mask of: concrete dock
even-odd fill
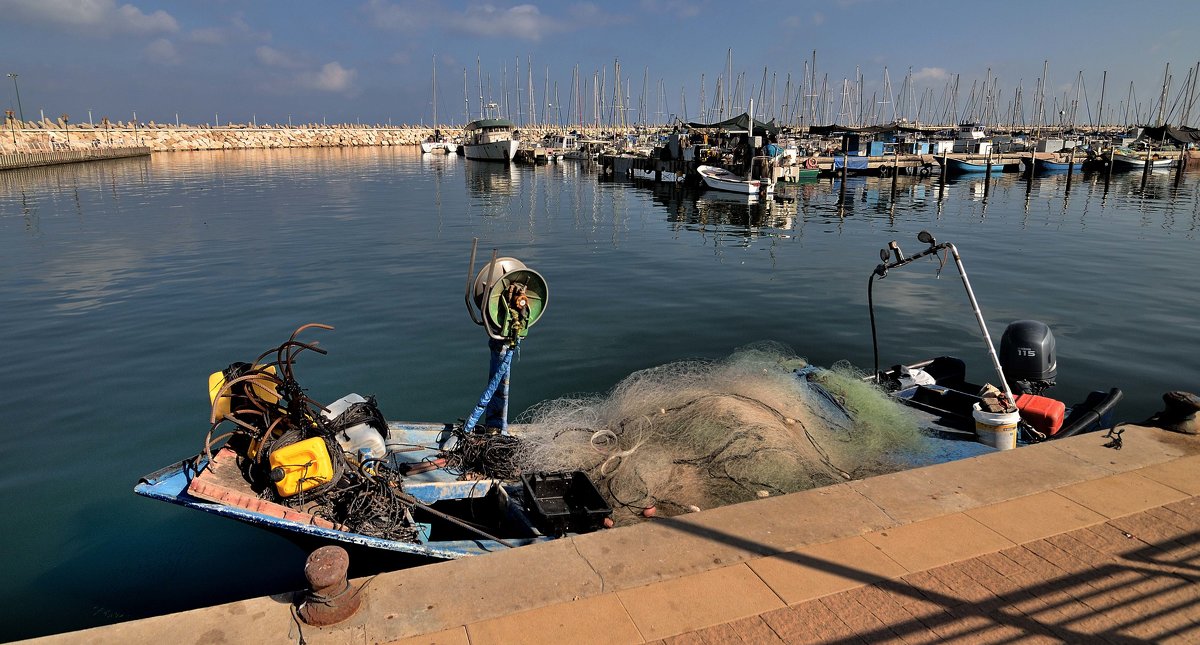
[[[45,643],[471,643],[665,643],[1084,642],[1200,642],[1200,437],[1126,425],[1120,451],[1097,433],[536,545],[486,556],[397,571],[354,582],[363,596],[362,610],[345,622],[325,629],[303,625],[294,618],[290,593],[38,639]]]

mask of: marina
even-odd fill
[[[1200,224],[1200,61],[1188,25],[1200,24],[1200,2],[1164,0],[1151,11],[1073,0],[998,15],[994,5],[934,1],[913,7],[874,2],[720,4],[658,0],[559,3],[373,0],[335,9],[313,2],[208,3],[9,0],[0,29],[8,55],[0,84],[0,332],[5,350],[0,549],[7,555],[0,642],[46,643],[534,644],[1200,643],[1200,365],[1191,355],[1200,334],[1194,271]]]
[[[9,533],[6,548],[29,554],[16,573],[28,595],[8,599],[33,619],[11,637],[33,636],[49,619],[37,618],[64,578],[98,581],[54,602],[59,629],[76,629],[302,588],[307,549],[258,528],[136,497],[135,478],[200,449],[210,405],[203,380],[231,360],[248,360],[297,326],[298,311],[339,328],[321,342],[331,356],[301,359],[305,389],[328,402],[350,391],[374,394],[388,419],[463,419],[486,382],[487,351],[462,310],[464,254],[472,237],[531,262],[555,284],[554,308],[524,345],[513,374],[512,413],[570,392],[604,392],[635,371],[695,356],[714,360],[750,343],[769,339],[790,344],[813,365],[830,366],[844,359],[866,371],[873,361],[863,288],[880,246],[895,238],[907,251],[918,231],[927,229],[962,248],[978,299],[996,338],[1009,322],[1030,316],[1046,321],[1058,338],[1058,399],[1082,401],[1092,389],[1119,386],[1125,393],[1116,418],[1141,421],[1159,409],[1161,394],[1200,379],[1174,352],[1196,333],[1189,287],[1176,268],[1189,257],[1198,206],[1194,172],[1102,173],[1024,178],[1010,173],[955,177],[838,177],[778,186],[774,198],[750,203],[683,186],[604,177],[596,163],[511,166],[422,153],[413,147],[155,154],[148,158],[15,170],[0,176],[0,220],[7,229],[5,260],[29,280],[5,285],[6,337],[27,339],[3,385],[37,402],[64,439],[105,458],[82,497],[74,480],[5,459],[14,513],[52,505],[44,520],[58,539],[37,542]],[[885,279],[903,300],[882,305],[884,364],[951,352],[966,357],[973,382],[993,381],[960,287],[936,277],[929,259]],[[168,598],[148,602],[142,589],[181,564],[197,571],[191,586]],[[91,365],[87,373],[61,373],[33,348],[50,346],[49,336],[74,339],[59,347]],[[1097,315],[1069,314],[1097,306],[1088,267],[1097,252],[1124,268],[1110,277]],[[282,261],[248,282],[242,260],[265,252]],[[416,281],[428,295],[403,315],[388,315],[392,302],[403,302]],[[264,296],[247,301],[236,325],[227,324],[226,307],[248,288]],[[737,298],[760,315],[721,305],[730,294],[711,285],[728,281],[738,283]],[[109,583],[116,562],[140,561],[137,575]],[[284,229],[327,240],[322,246],[264,233]],[[188,253],[171,253],[156,239],[192,239]],[[88,412],[103,402],[124,412],[107,422]],[[55,276],[75,276],[85,266],[96,281],[60,283]],[[64,387],[48,392],[32,387],[53,374]],[[118,355],[144,355],[134,376]],[[409,206],[399,215],[387,207],[402,192]],[[138,450],[131,453],[108,445],[115,435]],[[372,573],[355,553],[352,576]],[[1139,357],[1113,368],[1111,353]],[[1045,278],[1047,256],[1058,268],[1052,281]],[[149,386],[160,404],[140,405]],[[348,183],[316,181],[329,172]],[[162,407],[180,412],[163,424]],[[388,561],[384,569],[421,563]],[[325,285],[282,290],[280,284]]]

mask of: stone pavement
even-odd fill
[[[1009,642],[1186,643],[1200,641],[1200,498],[1192,498],[946,565],[799,602],[755,616],[658,640],[669,645],[759,643],[1005,643]]]
[[[484,621],[396,642],[404,644],[559,643],[653,643],[699,645],[750,643],[1006,643],[1010,642],[1127,643],[1200,643],[1200,496],[1200,458],[1193,457],[967,511],[769,556],[699,574]]]
[[[250,600],[38,639],[48,643],[326,643],[483,644],[502,643],[701,643],[1020,642],[1200,642],[1200,437],[1126,425],[1124,448],[1116,451],[1097,433],[570,538],[477,557],[386,573],[354,583],[365,590],[362,611],[343,623],[325,628],[301,627],[291,616],[291,594]]]

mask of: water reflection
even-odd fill
[[[499,196],[511,196],[516,194],[520,187],[520,175],[516,173],[513,165],[496,163],[471,161],[464,161],[464,174],[468,192],[471,197],[484,198]]]
[[[652,201],[666,211],[668,221],[674,230],[685,230],[706,233],[715,245],[728,243],[740,246],[749,246],[752,240],[765,236],[789,237],[796,225],[797,203],[794,198],[777,196],[771,199],[748,200],[745,196],[710,190],[681,189],[668,186],[659,186],[654,189]]]

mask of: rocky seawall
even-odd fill
[[[294,125],[226,124],[221,126],[118,122],[79,124],[55,120],[24,122],[11,118],[6,120],[0,138],[0,154],[25,153],[40,153],[99,148],[149,147],[154,152],[200,150],[330,147],[357,146],[415,146],[433,134],[434,127],[409,125],[309,124]],[[462,126],[446,125],[440,127],[442,132],[452,136],[462,132]],[[541,128],[524,128],[525,138],[541,138]]]

